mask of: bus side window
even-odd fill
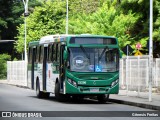
[[[53,45],[51,43],[48,47],[48,60],[47,58],[48,62],[54,61],[53,60]]]
[[[47,61],[50,62],[50,55],[51,53],[50,49],[51,45],[48,45],[48,50],[47,57]]]
[[[53,59],[54,51],[54,44],[52,44],[51,49],[51,61],[55,60]]]
[[[56,61],[56,44],[53,44],[53,61]]]
[[[58,46],[57,51],[58,49],[57,54],[57,61],[59,64],[60,56],[60,44],[61,43],[57,44],[57,48]]]
[[[36,50],[36,61],[38,64],[39,58],[39,47],[37,45]]]
[[[59,55],[58,50],[58,44],[56,44],[55,47],[55,52],[56,56],[55,60],[57,63],[58,57],[58,53]]]
[[[43,59],[43,48],[44,47],[40,46],[39,55],[39,62],[42,63]]]
[[[36,62],[37,54],[37,47],[32,49],[34,49],[34,62]]]

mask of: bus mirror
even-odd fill
[[[68,54],[69,53],[65,50],[64,49],[63,58],[65,60],[67,60]]]

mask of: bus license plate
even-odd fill
[[[99,92],[99,89],[97,88],[90,88],[90,92]]]

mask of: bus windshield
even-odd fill
[[[103,48],[90,48],[84,47],[80,46],[82,47],[75,47],[69,48],[70,58],[69,56],[70,69],[71,71],[80,72],[113,72],[118,71],[119,67],[119,53],[117,48],[111,49],[107,47]]]

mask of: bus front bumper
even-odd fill
[[[66,94],[87,94],[85,95],[90,94],[118,94],[119,90],[119,83],[118,83],[111,87],[111,86],[102,87],[98,87],[94,86],[96,87],[81,86],[75,86],[66,81]]]

